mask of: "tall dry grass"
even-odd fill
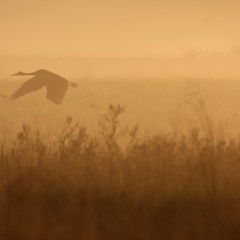
[[[138,134],[138,127],[122,127],[119,123],[119,116],[125,111],[121,105],[110,105],[108,110],[99,121],[99,127],[97,132],[89,134],[86,128],[68,117],[58,138],[46,142],[41,136],[41,132],[33,130],[29,125],[24,124],[11,145],[1,142],[0,164],[0,239],[35,239],[75,239],[173,239],[220,240],[239,239],[240,233],[239,225],[240,217],[240,194],[239,190],[240,178],[240,140],[226,140],[222,138],[215,138],[207,114],[205,120],[208,125],[208,134],[200,134],[200,129],[193,129],[177,137],[174,133],[153,135],[145,137]]]

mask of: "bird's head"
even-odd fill
[[[20,71],[16,73],[10,76],[21,76],[28,75],[30,74],[26,73]]]

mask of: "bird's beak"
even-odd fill
[[[9,75],[12,76],[16,76],[18,74],[11,74],[13,75]]]

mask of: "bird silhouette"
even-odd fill
[[[41,69],[31,73],[18,72],[18,73],[11,75],[12,76],[23,76],[27,75],[34,76],[34,77],[25,82],[17,91],[10,96],[6,96],[2,94],[3,99],[7,101],[11,101],[23,96],[29,93],[37,90],[41,88],[46,86],[47,90],[47,99],[58,105],[61,104],[64,97],[67,91],[68,87],[68,86],[76,88],[78,87],[78,84],[67,81],[66,79],[56,74],[46,70]]]

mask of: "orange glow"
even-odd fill
[[[1,40],[0,52],[3,54],[26,55],[63,56],[112,56],[158,56],[181,52],[182,48],[188,46],[196,46],[201,49],[220,50],[225,50],[240,38],[240,30],[238,24],[240,19],[238,11],[240,5],[239,1],[195,1],[187,0],[179,1],[175,0],[169,1],[146,0],[114,1],[106,0],[100,1],[94,0],[68,1],[64,0],[56,1],[25,0],[21,1],[13,0],[9,1],[3,0],[0,4],[0,18]]]

